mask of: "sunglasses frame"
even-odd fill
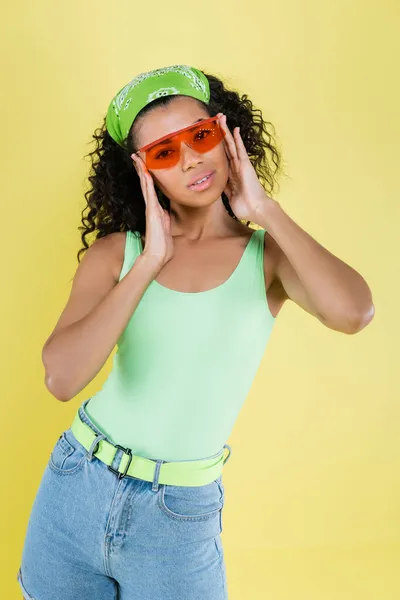
[[[200,121],[180,130],[175,131],[168,134],[154,141],[147,145],[142,147],[136,152],[133,154],[137,154],[140,152],[145,152],[154,146],[159,144],[164,141],[178,134],[180,134],[190,129],[194,129],[202,126],[211,122],[219,120],[219,115],[212,117]]]

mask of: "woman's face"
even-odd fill
[[[190,206],[206,206],[220,198],[228,180],[229,164],[223,141],[207,153],[201,154],[186,144],[181,142],[179,163],[170,168],[149,170],[155,184],[171,201],[181,205]],[[184,128],[193,124],[201,118],[206,119],[210,117],[204,108],[194,99],[190,97],[175,98],[167,107],[160,107],[148,113],[143,119],[139,119],[134,131],[137,148],[143,147],[168,134]],[[194,179],[209,171],[215,172],[211,186],[207,190],[197,191],[189,188],[188,184]],[[146,154],[140,151],[139,156],[144,160]]]

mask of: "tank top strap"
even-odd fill
[[[265,233],[265,229],[260,229],[256,230],[255,239],[254,250],[257,264],[257,268],[264,268],[264,247]]]
[[[255,261],[256,271],[259,289],[261,294],[264,298],[266,292],[265,289],[264,261],[265,236],[266,230],[261,228],[262,229],[257,230],[256,239],[257,245],[256,243]]]
[[[136,259],[140,253],[140,243],[139,232],[134,232],[129,229],[126,233],[125,245],[123,265],[120,273],[119,280],[123,278],[132,267]]]
[[[244,252],[240,266],[245,271],[254,268],[256,262],[257,264],[257,269],[260,265],[259,264],[262,258],[263,251],[264,247],[264,237],[265,229],[255,229],[252,234],[248,242]]]
[[[235,286],[239,289],[243,289],[243,287],[250,287],[262,295],[265,289],[264,276],[264,241],[265,229],[255,229],[246,247],[243,256],[237,268],[235,280]]]

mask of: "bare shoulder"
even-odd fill
[[[127,232],[114,232],[107,235],[104,239],[108,238],[107,243],[110,255],[111,261],[111,265],[113,276],[116,282],[118,282],[124,259]]]
[[[125,233],[117,232],[96,239],[85,252],[78,266],[74,276],[68,300],[54,329],[47,341],[45,346],[59,330],[79,320],[89,313],[110,291],[118,283],[119,274],[117,270],[117,258],[119,254],[124,252],[124,245]]]
[[[91,255],[92,261],[96,258],[96,260],[101,260],[103,264],[108,266],[115,281],[118,282],[124,258],[126,238],[126,232],[118,232],[120,231],[108,234],[97,239],[93,242],[87,250],[84,256]]]

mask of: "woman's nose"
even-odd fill
[[[187,166],[189,164],[201,162],[201,154],[188,145],[186,142],[182,142],[180,149],[181,157],[181,162],[183,166]]]

